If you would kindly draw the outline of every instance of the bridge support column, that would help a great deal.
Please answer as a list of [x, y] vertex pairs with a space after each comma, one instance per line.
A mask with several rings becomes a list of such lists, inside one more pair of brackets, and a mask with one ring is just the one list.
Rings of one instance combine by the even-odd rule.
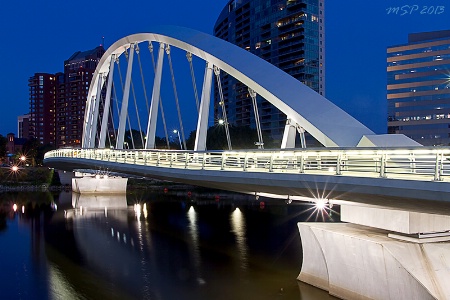
[[208, 62], [206, 66], [205, 71], [202, 91], [198, 122], [197, 125], [197, 131], [194, 148], [194, 151], [206, 151], [206, 142], [208, 125], [208, 121], [210, 102], [211, 88], [212, 82], [213, 64]]
[[110, 134], [106, 131], [108, 131], [108, 126], [110, 110], [111, 96], [113, 79], [114, 75], [115, 58], [115, 54], [112, 54], [110, 60], [109, 74], [107, 78], [107, 85], [106, 94], [103, 112], [102, 118], [100, 135], [99, 148], [105, 148], [106, 138], [107, 134]]
[[127, 184], [128, 178], [116, 177], [117, 176], [112, 177], [101, 175], [86, 174], [82, 174], [76, 173], [76, 177], [72, 179], [72, 191], [76, 193], [83, 194], [122, 194], [126, 193]]
[[292, 122], [289, 118], [286, 122], [286, 123], [282, 140], [281, 149], [291, 148], [295, 148], [296, 126], [295, 128], [295, 125], [290, 122]]
[[151, 100], [149, 116], [147, 128], [146, 142], [145, 149], [154, 149], [155, 147], [156, 126], [158, 115], [158, 109], [160, 102], [160, 92], [162, 76], [162, 71], [164, 59], [164, 49], [165, 45], [164, 43], [160, 43], [158, 55], [158, 59], [156, 65], [155, 75], [152, 94], [152, 98]]
[[120, 113], [119, 123], [117, 133], [116, 149], [123, 149], [124, 143], [125, 134], [126, 126], [126, 122], [128, 111], [128, 103], [130, 90], [131, 78], [132, 69], [134, 53], [134, 44], [130, 44], [130, 50], [128, 63], [127, 70], [124, 87], [122, 102]]
[[302, 281], [326, 290], [331, 294], [344, 299], [450, 299], [450, 287], [447, 283], [450, 277], [450, 244], [449, 240], [450, 216], [439, 215], [381, 208], [377, 207], [350, 206], [342, 205], [341, 210], [341, 219], [355, 223], [298, 223], [303, 249], [303, 264], [298, 279]]
[[101, 94], [103, 85], [103, 74], [99, 73], [98, 75], [97, 82], [97, 92], [95, 98], [95, 104], [92, 116], [92, 123], [89, 128], [90, 130], [88, 133], [88, 144], [87, 142], [88, 147], [86, 148], [95, 148], [95, 142], [97, 131], [97, 127], [99, 111], [101, 98]]

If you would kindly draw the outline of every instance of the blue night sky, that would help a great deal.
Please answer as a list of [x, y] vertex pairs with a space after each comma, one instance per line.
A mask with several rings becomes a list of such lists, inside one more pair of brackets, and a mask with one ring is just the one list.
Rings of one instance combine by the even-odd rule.
[[[98, 1], [24, 0], [22, 1], [2, 1], [0, 11], [0, 32], [2, 43], [0, 54], [2, 58], [0, 77], [0, 98], [1, 108], [0, 134], [5, 135], [9, 132], [17, 133], [17, 116], [28, 112], [28, 78], [36, 72], [54, 73], [63, 70], [63, 61], [69, 58], [75, 51], [91, 49], [100, 44], [104, 35], [106, 47], [119, 39], [130, 34], [148, 31], [153, 25], [175, 25], [189, 27], [208, 33], [212, 33], [214, 22], [228, 0], [121, 1]], [[396, 0], [370, 1], [352, 0], [326, 0], [326, 89], [327, 97], [377, 133], [385, 133], [386, 126], [386, 46], [406, 43], [408, 33], [450, 29], [450, 3], [446, 0], [416, 0], [412, 1]], [[387, 14], [388, 7], [417, 4], [420, 9], [404, 16]], [[443, 11], [440, 15], [419, 13], [426, 6], [445, 6]], [[186, 121], [186, 133], [194, 128], [196, 120]]]

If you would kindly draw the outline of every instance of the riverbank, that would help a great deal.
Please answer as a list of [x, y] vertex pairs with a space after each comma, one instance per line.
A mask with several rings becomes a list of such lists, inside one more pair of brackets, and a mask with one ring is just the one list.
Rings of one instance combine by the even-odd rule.
[[[17, 191], [71, 191], [71, 185], [61, 185], [58, 173], [51, 169], [44, 167], [24, 167], [14, 172], [9, 168], [0, 168], [0, 192]], [[141, 191], [169, 191], [172, 193], [175, 191], [196, 191], [213, 190], [173, 182], [154, 179], [134, 178], [129, 178], [127, 187], [127, 191], [131, 193]]]

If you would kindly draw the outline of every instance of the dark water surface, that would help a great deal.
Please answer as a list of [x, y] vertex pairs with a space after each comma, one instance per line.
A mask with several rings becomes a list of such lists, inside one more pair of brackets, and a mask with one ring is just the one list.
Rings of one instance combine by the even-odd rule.
[[[22, 193], [0, 193], [0, 299], [246, 299], [333, 299], [327, 293], [295, 280], [301, 268], [302, 256], [301, 243], [296, 223], [311, 217], [313, 221], [317, 216], [311, 215], [310, 205], [296, 203], [287, 204], [281, 200], [253, 199], [231, 194], [193, 194], [188, 196], [186, 192], [175, 194], [149, 194], [106, 197], [87, 197], [65, 192], [57, 196], [46, 193]], [[17, 204], [17, 210], [13, 211], [13, 204]]]

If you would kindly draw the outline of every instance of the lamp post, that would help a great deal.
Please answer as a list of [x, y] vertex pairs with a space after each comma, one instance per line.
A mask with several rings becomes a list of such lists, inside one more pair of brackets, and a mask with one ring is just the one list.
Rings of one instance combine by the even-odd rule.
[[182, 145], [180, 136], [179, 131], [175, 129], [174, 131], [173, 129], [173, 133], [176, 133], [178, 136], [180, 147], [181, 150], [183, 150], [183, 146]]

